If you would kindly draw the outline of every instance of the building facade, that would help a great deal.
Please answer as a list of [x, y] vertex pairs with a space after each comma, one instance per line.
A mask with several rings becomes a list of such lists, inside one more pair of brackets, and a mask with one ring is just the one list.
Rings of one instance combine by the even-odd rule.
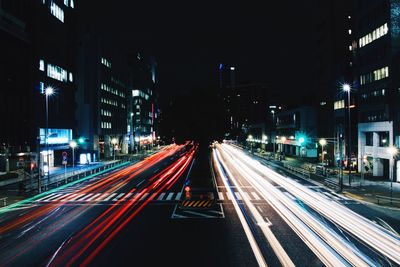
[[[3, 142], [19, 151], [28, 153], [33, 157], [32, 162], [46, 172], [51, 167], [63, 163], [61, 154], [69, 148], [68, 144], [72, 138], [75, 125], [75, 105], [74, 96], [76, 88], [75, 83], [76, 68], [74, 59], [76, 34], [76, 8], [73, 0], [52, 0], [29, 1], [17, 0], [5, 0], [0, 2], [1, 8], [1, 35], [5, 37], [3, 44], [10, 49], [3, 50], [2, 55], [4, 59], [1, 72], [4, 76], [6, 88], [2, 93], [6, 92], [3, 99], [8, 102], [2, 111], [11, 115], [7, 120], [6, 130], [1, 132]], [[29, 153], [34, 150], [36, 154]]]
[[400, 1], [382, 0], [380, 1], [358, 1], [356, 17], [357, 38], [356, 49], [359, 88], [358, 129], [358, 170], [384, 179], [395, 180], [398, 175], [398, 159], [395, 147], [398, 148], [400, 139], [399, 125], [400, 115], [399, 111], [400, 89], [399, 62], [400, 34], [400, 18], [398, 14], [400, 9]]
[[[78, 62], [78, 87], [76, 98], [78, 106], [76, 114], [78, 119], [77, 136], [84, 142], [77, 143], [81, 150], [80, 157], [80, 161], [92, 160], [96, 158], [108, 158], [117, 154], [124, 154], [128, 153], [127, 126], [128, 99], [127, 78], [127, 64], [115, 57], [100, 38], [95, 35], [89, 34], [81, 37], [77, 60]], [[85, 160], [86, 154], [92, 155]]]

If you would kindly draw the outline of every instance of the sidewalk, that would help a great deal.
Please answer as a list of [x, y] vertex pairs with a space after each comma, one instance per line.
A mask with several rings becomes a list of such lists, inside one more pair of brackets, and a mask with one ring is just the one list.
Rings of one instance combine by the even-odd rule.
[[[345, 196], [367, 204], [371, 204], [370, 206], [396, 218], [400, 219], [400, 183], [396, 182], [391, 183], [389, 180], [376, 180], [368, 176], [361, 180], [360, 174], [356, 173], [352, 173], [352, 182], [349, 186], [348, 172], [343, 175], [343, 190], [341, 193]], [[320, 166], [315, 160], [295, 158], [293, 157], [287, 157], [283, 160], [279, 161], [267, 156], [256, 153], [256, 155], [282, 165], [289, 165], [297, 168], [301, 168], [309, 174], [310, 179], [314, 182], [332, 189], [331, 184], [339, 190], [339, 174], [329, 174], [323, 175], [315, 173], [316, 166]]]

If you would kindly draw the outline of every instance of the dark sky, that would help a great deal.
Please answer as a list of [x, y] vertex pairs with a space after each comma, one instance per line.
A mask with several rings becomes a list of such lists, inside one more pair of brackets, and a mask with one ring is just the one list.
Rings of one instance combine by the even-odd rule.
[[232, 1], [188, 1], [182, 2], [160, 1], [94, 1], [84, 0], [82, 4], [82, 26], [97, 30], [115, 45], [119, 51], [134, 51], [138, 49], [146, 51], [156, 56], [159, 68], [159, 89], [162, 94], [179, 90], [193, 90], [217, 85], [217, 69], [219, 61], [237, 65], [237, 81], [248, 81], [266, 83], [274, 90], [282, 90], [294, 92], [300, 88], [306, 88], [312, 75], [313, 40], [311, 36], [312, 27], [310, 3], [306, 1], [261, 1], [258, 5], [246, 0], [236, 4]]

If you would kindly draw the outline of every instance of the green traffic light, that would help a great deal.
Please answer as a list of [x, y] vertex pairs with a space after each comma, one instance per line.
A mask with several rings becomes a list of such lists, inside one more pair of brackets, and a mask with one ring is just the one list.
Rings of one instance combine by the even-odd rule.
[[83, 142], [84, 144], [84, 140], [85, 141], [83, 137], [82, 137], [80, 138], [79, 138], [78, 142], [82, 144]]
[[304, 137], [300, 137], [298, 141], [300, 144], [301, 144], [305, 142], [305, 138]]

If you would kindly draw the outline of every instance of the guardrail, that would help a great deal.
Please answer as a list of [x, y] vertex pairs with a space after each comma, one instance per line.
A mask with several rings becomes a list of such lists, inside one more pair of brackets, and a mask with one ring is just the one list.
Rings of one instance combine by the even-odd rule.
[[340, 188], [339, 183], [338, 185], [338, 181], [336, 181], [329, 179], [325, 179], [324, 181], [324, 185], [330, 188], [335, 190], [339, 190]]
[[285, 163], [283, 164], [284, 168], [285, 168], [289, 171], [295, 174], [299, 174], [306, 178], [310, 178], [310, 173], [309, 171], [302, 168], [298, 167]]
[[387, 196], [376, 195], [376, 197], [379, 205], [382, 201], [383, 203], [387, 202], [385, 203], [391, 203], [389, 204], [393, 205], [393, 203], [400, 204], [400, 198], [387, 197]]

